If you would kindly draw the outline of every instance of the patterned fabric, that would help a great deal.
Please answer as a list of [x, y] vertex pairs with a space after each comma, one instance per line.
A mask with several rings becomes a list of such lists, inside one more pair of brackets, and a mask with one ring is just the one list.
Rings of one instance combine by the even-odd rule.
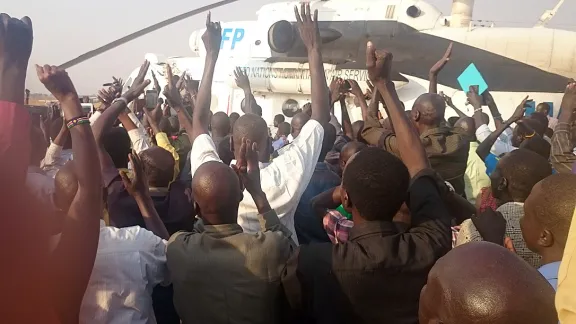
[[495, 210], [498, 208], [496, 199], [495, 199], [491, 193], [491, 192], [488, 187], [486, 188], [481, 189], [481, 200], [479, 210], [481, 212], [485, 211], [486, 209], [490, 209]]
[[353, 221], [348, 219], [337, 210], [328, 210], [326, 214], [323, 218], [323, 222], [324, 228], [330, 239], [332, 243], [336, 244], [340, 243], [344, 243], [348, 241], [349, 233], [354, 225]]
[[[537, 269], [540, 265], [540, 256], [528, 249], [523, 238], [519, 222], [520, 218], [524, 216], [524, 203], [512, 202], [504, 204], [495, 210], [501, 213], [506, 221], [506, 230], [505, 235], [511, 238], [518, 255], [531, 265]], [[473, 223], [469, 218], [461, 224], [461, 228], [457, 240], [457, 246], [474, 241], [482, 241], [483, 239]]]
[[559, 122], [556, 127], [552, 138], [550, 159], [554, 168], [559, 173], [572, 173], [572, 164], [576, 161], [576, 157], [573, 152], [574, 146], [571, 139], [571, 126], [569, 123]]
[[451, 226], [452, 238], [452, 248], [456, 247], [457, 240], [459, 232], [461, 227], [459, 226], [453, 226], [452, 228]]

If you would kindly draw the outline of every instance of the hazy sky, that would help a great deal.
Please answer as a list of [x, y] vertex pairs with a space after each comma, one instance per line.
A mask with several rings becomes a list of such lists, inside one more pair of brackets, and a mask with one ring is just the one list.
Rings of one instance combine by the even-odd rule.
[[[51, 64], [58, 65], [83, 53], [137, 30], [165, 19], [216, 1], [218, 0], [163, 0], [159, 1], [141, 0], [100, 0], [96, 1], [62, 0], [45, 1], [39, 0], [22, 0], [10, 1], [4, 0], [0, 10], [16, 17], [27, 15], [33, 20], [35, 37], [34, 46], [30, 64]], [[80, 94], [94, 94], [102, 83], [110, 80], [112, 75], [126, 78], [130, 72], [142, 62], [145, 53], [151, 52], [172, 56], [187, 56], [190, 52], [188, 44], [191, 31], [204, 27], [205, 15], [190, 18], [128, 43], [70, 69], [69, 72]], [[532, 26], [546, 9], [551, 9], [558, 0], [477, 0], [473, 19], [493, 20], [500, 26]], [[240, 0], [240, 1], [212, 11], [213, 19], [222, 21], [243, 20], [251, 20], [257, 18], [255, 13], [263, 4], [277, 2], [272, 0]], [[568, 0], [550, 24], [551, 27], [576, 30], [576, 23], [573, 19], [576, 8], [576, 1]], [[47, 92], [37, 79], [34, 69], [29, 68], [27, 86], [34, 92]], [[428, 0], [446, 14], [450, 12], [451, 0]], [[46, 6], [50, 6], [48, 14]]]

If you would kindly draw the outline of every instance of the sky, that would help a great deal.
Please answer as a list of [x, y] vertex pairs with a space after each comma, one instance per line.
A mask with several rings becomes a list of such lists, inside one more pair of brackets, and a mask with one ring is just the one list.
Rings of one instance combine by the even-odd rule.
[[[217, 1], [218, 0], [165, 0], [159, 1], [143, 0], [100, 0], [96, 1], [60, 0], [50, 0], [50, 14], [46, 12], [47, 1], [41, 0], [4, 1], [0, 10], [14, 17], [28, 16], [33, 20], [34, 32], [34, 45], [28, 73], [27, 86], [33, 92], [47, 92], [35, 76], [34, 64], [45, 64], [58, 65], [118, 38], [168, 18]], [[192, 17], [142, 37], [69, 69], [68, 71], [80, 94], [95, 94], [103, 83], [110, 81], [112, 75], [125, 78], [142, 62], [146, 53], [158, 53], [167, 56], [187, 56], [191, 52], [188, 45], [190, 34], [195, 30], [204, 27], [205, 15]], [[476, 0], [473, 20], [493, 20], [499, 26], [529, 27], [535, 23], [545, 10], [554, 8], [558, 0]], [[278, 2], [271, 0], [241, 0], [237, 2], [211, 11], [214, 21], [256, 20], [256, 11], [264, 4]], [[576, 8], [576, 1], [567, 1], [548, 26], [576, 31], [576, 23], [573, 19]], [[445, 14], [449, 16], [452, 0], [428, 0]]]

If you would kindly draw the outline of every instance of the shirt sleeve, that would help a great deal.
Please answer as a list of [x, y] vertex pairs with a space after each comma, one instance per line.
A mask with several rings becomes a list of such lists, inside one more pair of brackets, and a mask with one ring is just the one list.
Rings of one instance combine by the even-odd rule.
[[561, 173], [572, 173], [572, 164], [576, 161], [576, 157], [573, 152], [573, 145], [570, 132], [571, 128], [570, 124], [563, 122], [559, 122], [556, 126], [552, 138], [550, 159], [555, 170]]
[[53, 143], [51, 143], [46, 152], [45, 157], [41, 163], [41, 167], [44, 171], [48, 171], [59, 168], [58, 161], [63, 149], [63, 147]]
[[376, 146], [382, 147], [383, 137], [386, 136], [386, 133], [379, 122], [375, 116], [368, 114], [364, 122], [364, 127], [361, 134], [365, 141], [370, 144]]
[[129, 131], [128, 132], [132, 145], [133, 150], [138, 154], [143, 151], [151, 147], [147, 137], [145, 133], [143, 133], [140, 129], [136, 128], [138, 129], [133, 129]]
[[[510, 137], [512, 132], [508, 127], [499, 137], [495, 142], [491, 148], [491, 153], [497, 156], [510, 152], [514, 149], [510, 142]], [[492, 132], [489, 128], [488, 125], [484, 124], [479, 127], [476, 131], [476, 136], [479, 142], [484, 142]]]
[[138, 227], [138, 239], [142, 241], [142, 245], [148, 247], [142, 255], [144, 261], [142, 265], [149, 281], [154, 285], [160, 284], [166, 286], [171, 283], [166, 263], [166, 256], [167, 242], [154, 234], [151, 231]]
[[480, 234], [471, 220], [467, 219], [461, 224], [459, 232], [457, 238], [455, 246], [458, 246], [466, 243], [482, 241], [483, 240]]
[[277, 213], [273, 209], [263, 214], [257, 214], [260, 222], [262, 232], [270, 231], [275, 232], [280, 232], [288, 238], [291, 238], [292, 234], [290, 230], [280, 223]]
[[218, 155], [216, 147], [211, 137], [207, 134], [202, 134], [197, 137], [194, 141], [190, 154], [190, 162], [191, 176], [193, 177], [195, 173], [199, 166], [206, 162], [213, 161], [222, 162]]
[[[265, 168], [261, 169], [261, 178], [262, 188], [267, 194], [270, 205], [279, 215], [286, 215], [294, 206], [294, 199], [299, 200], [303, 192], [310, 181], [320, 154], [324, 132], [323, 127], [315, 120], [311, 120], [306, 123], [298, 137], [289, 145], [284, 147], [285, 151], [275, 159]], [[217, 159], [217, 155], [207, 152], [207, 150], [202, 150], [198, 153], [202, 155], [201, 159]], [[250, 204], [256, 209], [254, 202], [250, 199]], [[193, 152], [196, 147], [196, 141], [193, 147]]]
[[[572, 259], [576, 253], [576, 221], [572, 221], [568, 237], [558, 275], [558, 286], [555, 301], [557, 311], [560, 323], [576, 323], [576, 294], [573, 293], [576, 291], [576, 262], [572, 264]], [[573, 218], [576, 219], [576, 209]]]
[[91, 125], [95, 125], [94, 124], [99, 117], [100, 119], [100, 117], [102, 113], [99, 111], [94, 112], [90, 117], [89, 120]]
[[171, 153], [175, 161], [174, 170], [174, 177], [177, 177], [179, 173], [180, 166], [179, 165], [179, 156], [176, 150], [172, 145], [169, 140], [166, 133], [162, 132], [155, 134], [156, 141], [158, 145], [158, 146], [166, 150]]

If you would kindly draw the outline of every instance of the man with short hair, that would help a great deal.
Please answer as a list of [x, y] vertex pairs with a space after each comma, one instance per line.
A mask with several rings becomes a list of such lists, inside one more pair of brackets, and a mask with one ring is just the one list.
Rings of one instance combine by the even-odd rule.
[[[418, 131], [422, 142], [430, 160], [432, 168], [438, 172], [443, 179], [451, 183], [457, 193], [461, 195], [465, 194], [464, 176], [467, 165], [469, 146], [469, 141], [449, 127], [443, 126], [446, 103], [441, 95], [431, 93], [427, 93], [420, 96], [414, 103], [411, 113], [411, 122]], [[368, 123], [362, 132], [362, 136], [368, 143], [382, 148], [398, 156], [397, 134], [392, 130], [387, 130]]]
[[429, 273], [427, 283], [422, 290], [420, 299], [419, 316], [420, 323], [447, 323], [470, 324], [484, 323], [499, 324], [523, 324], [527, 323], [556, 324], [558, 320], [554, 305], [554, 291], [542, 276], [519, 258], [502, 247], [489, 242], [474, 242], [456, 248], [438, 260]]
[[211, 130], [212, 134], [211, 135], [215, 144], [217, 148], [220, 143], [225, 137], [229, 135], [231, 130], [230, 123], [230, 118], [223, 112], [217, 112], [212, 115], [211, 122]]
[[272, 144], [274, 151], [277, 151], [289, 143], [287, 139], [291, 132], [291, 128], [290, 124], [286, 122], [283, 122], [279, 124], [276, 135], [275, 134], [275, 139]]
[[[301, 246], [287, 264], [282, 279], [287, 298], [293, 310], [305, 319], [319, 323], [416, 323], [418, 318], [418, 302], [421, 288], [425, 285], [428, 272], [435, 262], [451, 248], [450, 216], [441, 199], [441, 194], [447, 189], [431, 169], [423, 145], [402, 110], [391, 76], [391, 54], [384, 51], [377, 53], [372, 43], [368, 41], [367, 52], [368, 75], [386, 102], [393, 125], [398, 135], [398, 148], [403, 160], [388, 152], [378, 148], [367, 148], [360, 151], [349, 160], [344, 171], [340, 191], [344, 208], [351, 213], [354, 224], [347, 242], [342, 244], [322, 243]], [[412, 227], [407, 231], [399, 229], [391, 220], [407, 200], [412, 218]]]
[[299, 135], [302, 129], [306, 123], [310, 120], [310, 116], [305, 113], [298, 113], [292, 118], [291, 123], [291, 135], [292, 139], [296, 139]]
[[538, 270], [550, 283], [556, 291], [558, 280], [558, 272], [566, 244], [571, 223], [576, 203], [576, 175], [572, 174], [561, 175], [557, 174], [546, 178], [534, 186], [524, 205], [524, 215], [520, 220], [523, 238], [528, 248], [542, 257], [541, 265]]
[[[495, 170], [490, 176], [492, 195], [499, 201], [499, 206], [496, 211], [502, 214], [506, 222], [506, 236], [511, 238], [518, 255], [531, 265], [537, 269], [540, 265], [540, 256], [528, 249], [525, 242], [522, 237], [522, 232], [520, 228], [520, 220], [524, 215], [524, 203], [535, 184], [552, 174], [552, 170], [549, 162], [545, 159], [536, 153], [525, 149], [518, 149], [505, 155], [499, 160]], [[463, 222], [457, 240], [457, 246], [474, 241], [482, 241], [483, 237], [478, 231], [473, 221], [469, 219]]]
[[546, 116], [548, 120], [547, 127], [553, 131], [554, 131], [556, 126], [558, 122], [558, 119], [550, 115], [551, 108], [549, 103], [544, 102], [537, 104], [535, 111], [542, 114]]

